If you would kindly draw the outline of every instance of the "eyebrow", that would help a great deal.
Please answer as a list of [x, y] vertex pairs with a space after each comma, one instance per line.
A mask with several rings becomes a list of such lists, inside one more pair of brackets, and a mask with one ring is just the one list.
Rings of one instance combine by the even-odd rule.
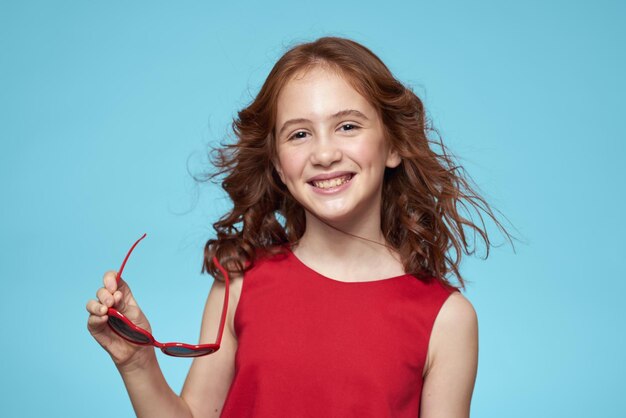
[[[353, 116], [361, 118], [365, 120], [370, 120], [363, 113], [357, 110], [353, 109], [345, 109], [347, 110], [342, 110], [330, 116], [330, 119], [334, 119], [347, 116]], [[278, 136], [282, 135], [283, 131], [291, 125], [301, 123], [311, 122], [310, 120], [303, 118], [299, 118], [295, 119], [291, 119], [285, 122], [281, 128]]]

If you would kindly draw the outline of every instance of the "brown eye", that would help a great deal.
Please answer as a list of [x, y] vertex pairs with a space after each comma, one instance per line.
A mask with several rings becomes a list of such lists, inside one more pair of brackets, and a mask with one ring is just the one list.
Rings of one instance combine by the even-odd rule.
[[303, 131], [298, 131], [289, 137], [288, 140], [295, 139], [301, 139], [305, 138], [307, 133]]
[[340, 127], [344, 129], [344, 131], [352, 131], [360, 128], [357, 125], [349, 123], [345, 123]]

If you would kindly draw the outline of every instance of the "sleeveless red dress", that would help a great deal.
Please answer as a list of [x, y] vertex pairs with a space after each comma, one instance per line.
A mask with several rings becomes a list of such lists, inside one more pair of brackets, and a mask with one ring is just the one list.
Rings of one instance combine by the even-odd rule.
[[238, 343], [235, 361], [235, 375], [223, 407], [221, 417], [412, 417], [418, 417], [423, 379], [422, 375], [432, 327], [439, 310], [449, 295], [456, 290], [433, 278], [427, 283], [407, 274], [391, 278], [367, 282], [344, 282], [325, 277], [303, 264], [286, 246], [286, 254], [256, 260], [252, 269], [245, 273], [241, 294], [234, 320]]

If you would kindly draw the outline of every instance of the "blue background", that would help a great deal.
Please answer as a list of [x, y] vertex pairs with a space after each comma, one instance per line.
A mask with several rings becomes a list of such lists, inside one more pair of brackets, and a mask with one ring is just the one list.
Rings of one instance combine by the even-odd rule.
[[[83, 417], [133, 416], [122, 381], [108, 356], [87, 333], [85, 304], [95, 293], [106, 270], [117, 269], [129, 245], [144, 232], [148, 233], [128, 264], [126, 277], [152, 323], [154, 334], [161, 340], [196, 341], [211, 277], [200, 273], [203, 243], [213, 234], [211, 224], [230, 207], [217, 185], [196, 185], [190, 175], [207, 169], [207, 145], [226, 138], [232, 117], [255, 95], [274, 62], [292, 44], [325, 35], [348, 36], [366, 45], [382, 58], [399, 79], [412, 86], [424, 100], [435, 125], [491, 203], [511, 219], [524, 243], [494, 249], [487, 261], [468, 257], [461, 268], [469, 282], [466, 294], [478, 312], [480, 333], [479, 368], [471, 414], [477, 417], [626, 417], [623, 379], [626, 374], [623, 293], [624, 181], [625, 3], [617, 1], [555, 1], [397, 2], [305, 1], [297, 2], [162, 2], [1, 1], [0, 12], [0, 276], [2, 283], [0, 365], [0, 416], [50, 416]], [[191, 361], [159, 356], [164, 373], [174, 390], [179, 392]]]

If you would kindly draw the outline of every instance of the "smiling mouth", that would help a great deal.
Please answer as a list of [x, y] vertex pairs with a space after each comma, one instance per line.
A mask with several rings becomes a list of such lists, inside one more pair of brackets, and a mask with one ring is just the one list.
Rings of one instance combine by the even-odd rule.
[[333, 188], [338, 187], [350, 181], [354, 177], [354, 173], [353, 173], [327, 180], [319, 181], [312, 181], [308, 183], [317, 188], [324, 189], [329, 189]]

